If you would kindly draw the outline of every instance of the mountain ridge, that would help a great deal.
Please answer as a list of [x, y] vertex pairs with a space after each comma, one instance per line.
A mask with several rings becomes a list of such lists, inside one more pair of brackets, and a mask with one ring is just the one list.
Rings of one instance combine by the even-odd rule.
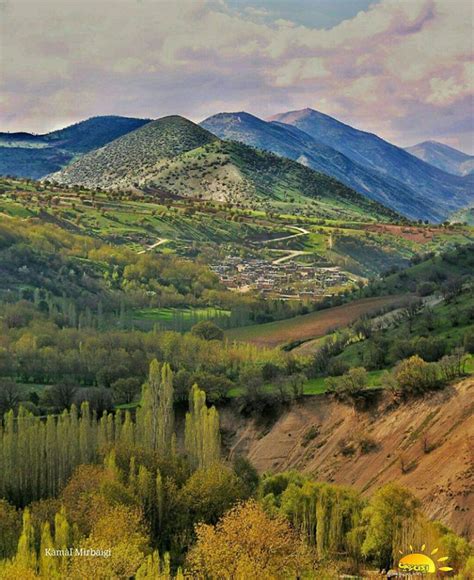
[[26, 132], [6, 133], [0, 133], [0, 174], [39, 179], [50, 173], [60, 170], [69, 163], [77, 156], [98, 148], [117, 138], [151, 121], [147, 119], [140, 119], [110, 115], [92, 117], [61, 129], [42, 134], [35, 134]]
[[[356, 163], [343, 154], [323, 143], [318, 142], [307, 133], [294, 126], [276, 122], [267, 122], [244, 111], [234, 113], [220, 113], [203, 120], [200, 125], [224, 139], [235, 140], [292, 159], [317, 171], [327, 174], [369, 198], [390, 207], [400, 213], [416, 219], [427, 217], [425, 205], [412, 197], [412, 191], [399, 182], [381, 174], [375, 170], [367, 169]], [[406, 211], [406, 206], [410, 206], [410, 212]]]
[[374, 134], [359, 130], [330, 116], [311, 109], [304, 109], [297, 111], [291, 111], [271, 116], [269, 120], [296, 126], [316, 139], [344, 154], [353, 161], [369, 168], [374, 169], [400, 182], [411, 189], [414, 197], [425, 201], [427, 216], [434, 221], [442, 221], [451, 213], [468, 204], [472, 196], [472, 185], [469, 179], [444, 172]]
[[223, 141], [205, 129], [180, 116], [170, 116], [150, 123], [145, 126], [85, 155], [60, 172], [50, 175], [48, 179], [66, 184], [109, 189], [137, 188], [147, 192], [233, 203], [259, 204], [262, 208], [293, 204], [301, 210], [304, 204], [312, 203], [311, 209], [320, 215], [337, 217], [337, 211], [347, 219], [357, 219], [358, 212], [383, 219], [398, 219], [398, 214], [363, 196], [334, 179], [291, 160], [235, 142]]

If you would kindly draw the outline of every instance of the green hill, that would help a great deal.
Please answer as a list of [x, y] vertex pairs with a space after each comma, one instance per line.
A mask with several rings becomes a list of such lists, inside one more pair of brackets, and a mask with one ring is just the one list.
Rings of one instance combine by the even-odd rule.
[[191, 122], [179, 116], [170, 116], [148, 123], [142, 127], [117, 139], [100, 149], [88, 153], [60, 172], [51, 176], [51, 179], [67, 184], [77, 184], [89, 187], [114, 188], [125, 188], [143, 183], [156, 169], [157, 164], [162, 161], [176, 156], [184, 152], [197, 148], [216, 139], [213, 135]]

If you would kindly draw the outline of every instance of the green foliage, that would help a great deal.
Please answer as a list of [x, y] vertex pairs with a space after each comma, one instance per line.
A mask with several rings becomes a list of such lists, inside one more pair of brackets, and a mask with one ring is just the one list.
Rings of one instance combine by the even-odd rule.
[[401, 535], [405, 521], [416, 518], [420, 503], [409, 491], [395, 484], [387, 484], [376, 492], [363, 513], [363, 519], [366, 523], [366, 533], [362, 548], [362, 554], [372, 557], [380, 567], [388, 570], [392, 564], [393, 554], [401, 548], [397, 544], [401, 539]]
[[332, 392], [339, 396], [349, 395], [353, 395], [367, 387], [368, 380], [367, 371], [362, 367], [355, 367], [350, 369], [340, 377], [331, 377], [325, 380], [328, 392]]
[[209, 410], [206, 406], [206, 395], [204, 391], [200, 390], [198, 386], [194, 385], [190, 393], [189, 400], [189, 411], [186, 415], [185, 434], [185, 447], [190, 465], [194, 468], [206, 468], [210, 467], [219, 460], [220, 454], [220, 445], [219, 418], [217, 410], [212, 406]]
[[207, 340], [223, 340], [224, 334], [222, 330], [217, 325], [210, 321], [201, 321], [192, 327], [191, 331], [194, 335]]
[[416, 355], [402, 361], [394, 368], [393, 375], [394, 380], [397, 387], [403, 394], [412, 395], [420, 394], [428, 390], [435, 389], [438, 385], [438, 378], [437, 367], [433, 364], [428, 363]]

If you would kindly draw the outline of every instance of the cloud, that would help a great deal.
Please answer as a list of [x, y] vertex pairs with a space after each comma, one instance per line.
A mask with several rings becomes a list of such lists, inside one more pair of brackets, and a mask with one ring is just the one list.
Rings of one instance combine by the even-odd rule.
[[456, 139], [463, 147], [472, 148], [472, 6], [468, 0], [382, 0], [330, 29], [318, 29], [281, 19], [273, 21], [261, 6], [247, 6], [239, 12], [229, 8], [224, 0], [182, 0], [175, 2], [160, 0], [7, 0], [0, 21], [1, 88], [4, 95], [0, 130], [48, 130], [62, 122], [104, 113], [156, 117], [176, 112], [197, 120], [219, 111], [245, 109], [261, 117], [292, 108], [313, 107], [402, 144], [428, 138]]

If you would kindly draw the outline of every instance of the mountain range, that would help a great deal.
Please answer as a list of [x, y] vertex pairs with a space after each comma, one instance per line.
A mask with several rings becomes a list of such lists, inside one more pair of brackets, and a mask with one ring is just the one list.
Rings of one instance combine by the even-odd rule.
[[328, 174], [362, 194], [387, 206], [402, 214], [416, 219], [437, 218], [425, 201], [413, 195], [412, 190], [396, 180], [374, 169], [366, 168], [335, 149], [316, 140], [307, 133], [294, 126], [277, 122], [267, 122], [245, 112], [237, 113], [221, 113], [208, 118], [201, 123], [202, 126], [223, 139], [237, 141], [292, 159], [315, 170]]
[[405, 148], [409, 153], [444, 171], [457, 175], [467, 175], [474, 172], [474, 157], [444, 144], [434, 141], [425, 141], [411, 147]]
[[[0, 133], [0, 174], [40, 179], [50, 175], [66, 183], [108, 188], [154, 186], [172, 194], [239, 201], [244, 198], [248, 200], [257, 192], [257, 197], [283, 201], [307, 195], [294, 179], [289, 188], [275, 182], [274, 176], [289, 172], [292, 176], [301, 175], [300, 167], [315, 171], [306, 174], [311, 184], [331, 183], [332, 189], [344, 185], [368, 198], [410, 218], [438, 222], [473, 203], [472, 187], [474, 174], [468, 174], [472, 157], [441, 144], [426, 142], [406, 151], [372, 134], [354, 128], [326, 115], [310, 109], [281, 113], [268, 120], [263, 120], [245, 112], [217, 114], [203, 121], [199, 126], [181, 117], [173, 116], [155, 121], [113, 116], [96, 117], [44, 135], [21, 133]], [[297, 162], [298, 169], [284, 165], [287, 160]], [[253, 151], [237, 146], [237, 142], [259, 150]], [[319, 195], [313, 190], [308, 197]]]
[[292, 160], [239, 143], [224, 141], [200, 126], [180, 116], [170, 116], [149, 123], [115, 140], [101, 148], [87, 153], [61, 171], [48, 176], [50, 180], [65, 184], [112, 189], [137, 188], [147, 192], [184, 197], [191, 197], [226, 202], [275, 207], [285, 205], [302, 206], [311, 203], [313, 212], [322, 217], [342, 217], [348, 219], [357, 219], [360, 215], [381, 219], [394, 218], [397, 214], [380, 204], [365, 197], [325, 174], [319, 173]]
[[[402, 149], [382, 139], [376, 135], [356, 129], [320, 112], [308, 109], [275, 115], [270, 120], [295, 126], [320, 142], [330, 146], [365, 168], [376, 171], [395, 180], [402, 186], [411, 190], [414, 201], [419, 200], [424, 203], [426, 211], [425, 217], [433, 221], [439, 221], [454, 211], [469, 204], [473, 197], [472, 176], [461, 177], [449, 174], [421, 160]], [[406, 206], [404, 213], [409, 216], [410, 207]]]

